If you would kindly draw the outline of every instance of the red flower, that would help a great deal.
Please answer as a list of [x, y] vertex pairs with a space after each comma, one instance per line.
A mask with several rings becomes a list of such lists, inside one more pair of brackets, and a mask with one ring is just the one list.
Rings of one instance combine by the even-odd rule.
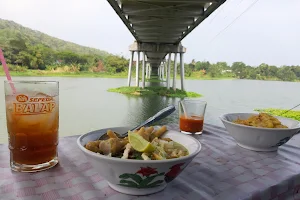
[[158, 173], [155, 168], [147, 167], [146, 168], [142, 167], [141, 168], [139, 171], [135, 172], [143, 175], [141, 176], [149, 176], [153, 174], [157, 174]]
[[167, 174], [166, 172], [165, 176], [175, 178], [181, 171], [181, 166], [185, 163], [181, 163], [177, 164], [173, 166], [169, 169], [171, 169]]

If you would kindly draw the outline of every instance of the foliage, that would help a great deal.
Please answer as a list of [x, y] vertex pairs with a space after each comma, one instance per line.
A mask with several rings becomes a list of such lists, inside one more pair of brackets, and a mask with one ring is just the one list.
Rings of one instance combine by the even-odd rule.
[[[82, 46], [51, 37], [43, 33], [26, 28], [11, 21], [1, 20], [0, 18], [0, 46], [3, 50], [7, 63], [11, 65], [12, 71], [21, 71], [17, 69], [13, 69], [13, 65], [24, 67], [22, 68], [45, 70], [57, 70], [58, 67], [63, 67], [69, 71], [83, 71], [102, 72], [107, 71], [113, 73], [117, 73], [125, 71], [126, 66], [128, 66], [128, 60], [122, 57], [109, 54], [106, 52], [91, 48]], [[68, 68], [64, 67], [68, 65]]]
[[109, 53], [93, 48], [81, 46], [77, 44], [69, 42], [49, 36], [41, 32], [24, 27], [12, 21], [0, 19], [0, 46], [5, 47], [10, 44], [10, 40], [12, 40], [18, 45], [23, 45], [23, 49], [25, 48], [24, 44], [25, 43], [17, 39], [22, 39], [29, 44], [34, 46], [42, 43], [45, 46], [56, 51], [71, 51], [78, 54], [92, 54], [98, 55], [102, 57], [109, 55]]
[[[105, 75], [110, 76], [123, 76], [128, 70], [129, 60], [119, 56], [110, 54], [106, 52], [64, 41], [30, 29], [22, 26], [14, 22], [0, 19], [0, 46], [4, 51], [5, 57], [11, 71], [18, 75], [51, 75], [58, 76], [59, 73], [63, 75], [72, 76], [78, 76], [81, 74], [84, 76], [89, 73], [95, 73], [95, 75], [87, 75], [97, 77]], [[219, 79], [230, 78], [245, 79], [268, 80], [295, 81], [300, 81], [300, 66], [284, 66], [278, 67], [264, 63], [257, 66], [249, 66], [242, 62], [234, 62], [231, 66], [224, 62], [211, 63], [207, 61], [197, 61], [193, 59], [191, 63], [184, 64], [186, 77], [192, 79]], [[171, 77], [172, 79], [174, 68], [174, 61], [171, 61]], [[178, 62], [176, 74], [180, 74], [180, 67]], [[153, 68], [152, 75], [157, 73], [157, 69]], [[132, 70], [134, 75], [135, 69], [135, 63]], [[155, 82], [153, 75], [150, 81]], [[29, 70], [39, 70], [37, 72]]]
[[[261, 112], [265, 112], [276, 116], [280, 116], [289, 118], [294, 119], [300, 121], [300, 111], [298, 110], [292, 110], [286, 113], [284, 113], [284, 112], [288, 110], [279, 109], [269, 108], [267, 109], [255, 109], [255, 111]], [[284, 114], [282, 114], [283, 112]]]
[[189, 65], [185, 65], [185, 72], [187, 73], [187, 77], [205, 79], [224, 78], [229, 77], [241, 79], [271, 80], [292, 81], [300, 81], [300, 66], [285, 66], [277, 67], [273, 65], [269, 65], [265, 63], [263, 63], [256, 67], [250, 66], [242, 62], [234, 62], [230, 67], [226, 62], [222, 62], [212, 63], [205, 61], [199, 61], [195, 62], [194, 59]]
[[107, 91], [112, 92], [114, 92], [131, 95], [142, 96], [153, 95], [157, 95], [171, 97], [177, 97], [181, 98], [188, 97], [200, 97], [203, 96], [199, 94], [194, 92], [189, 92], [183, 91], [178, 89], [175, 91], [171, 89], [168, 90], [166, 87], [145, 87], [144, 89], [137, 87], [120, 87], [118, 88], [112, 88]]

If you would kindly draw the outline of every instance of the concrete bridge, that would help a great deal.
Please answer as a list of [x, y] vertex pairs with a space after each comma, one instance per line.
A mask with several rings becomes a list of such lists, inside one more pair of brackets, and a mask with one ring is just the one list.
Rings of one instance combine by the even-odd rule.
[[145, 88], [145, 79], [150, 78], [151, 70], [157, 71], [160, 79], [162, 79], [166, 76], [167, 89], [171, 89], [170, 77], [171, 79], [171, 55], [174, 54], [173, 82], [172, 87], [175, 91], [176, 89], [177, 55], [179, 54], [181, 86], [181, 90], [185, 90], [184, 79], [184, 53], [186, 52], [186, 48], [182, 46], [181, 41], [202, 22], [221, 5], [227, 0], [107, 0], [131, 33], [135, 39], [134, 43], [128, 48], [131, 53], [128, 74], [128, 86], [131, 86], [132, 68], [135, 53], [137, 54], [136, 69], [136, 81], [135, 85], [139, 88], [140, 84], [139, 77], [140, 61], [142, 61], [142, 83], [141, 87]]

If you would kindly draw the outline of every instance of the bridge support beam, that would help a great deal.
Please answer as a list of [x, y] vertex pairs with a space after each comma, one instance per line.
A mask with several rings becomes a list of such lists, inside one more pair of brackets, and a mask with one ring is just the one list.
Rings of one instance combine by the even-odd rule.
[[174, 64], [173, 79], [173, 90], [176, 91], [176, 81], [177, 67], [177, 53], [175, 53], [174, 56]]
[[131, 82], [132, 71], [132, 67], [134, 56], [134, 51], [131, 51], [131, 55], [129, 64], [128, 75], [128, 85], [130, 88]]
[[170, 71], [171, 67], [171, 53], [169, 53], [168, 63], [167, 72], [167, 89], [170, 89], [170, 78], [171, 72], [170, 74], [171, 70]]
[[183, 47], [181, 43], [174, 45], [176, 44], [165, 44], [147, 43], [140, 43], [136, 41], [135, 40], [133, 44], [129, 46], [129, 50], [132, 51], [145, 51], [147, 54], [147, 52], [162, 53], [170, 53], [168, 52], [177, 53], [186, 52], [186, 48], [184, 47]]
[[159, 81], [161, 78], [161, 72], [160, 68], [161, 70], [161, 65], [159, 65], [158, 68], [158, 75]]
[[167, 77], [167, 62], [165, 60], [164, 65], [165, 73], [164, 71], [165, 77], [165, 81]]
[[140, 56], [140, 52], [137, 52], [137, 56], [136, 67], [136, 87], [139, 87], [139, 68]]
[[148, 63], [146, 61], [146, 79], [148, 79]]
[[181, 90], [185, 91], [183, 90], [185, 90], [184, 79], [185, 75], [184, 66], [184, 53], [180, 53], [180, 70], [181, 84]]
[[161, 69], [162, 73], [161, 71], [162, 75], [162, 80], [164, 80], [164, 73], [165, 69], [164, 65], [165, 66], [163, 61], [161, 65]]
[[[145, 87], [145, 79], [150, 79], [151, 77], [152, 69], [154, 69], [154, 73], [157, 73], [159, 80], [166, 80], [167, 84], [166, 84], [168, 89], [173, 88], [171, 89], [176, 90], [177, 63], [177, 54], [180, 54], [180, 69], [181, 89], [185, 90], [184, 79], [184, 64], [183, 55], [186, 51], [186, 47], [183, 47], [181, 43], [177, 44], [165, 44], [147, 43], [143, 43], [135, 41], [129, 48], [131, 52], [131, 59], [129, 64], [128, 79], [128, 87], [131, 83], [131, 77], [134, 54], [137, 51], [136, 72], [136, 86], [138, 87], [140, 86], [139, 77], [140, 72], [139, 71], [140, 56], [140, 52], [142, 52], [143, 61], [142, 66], [142, 86], [140, 87]], [[172, 53], [174, 53], [174, 61], [175, 67], [174, 65], [173, 80], [173, 84], [171, 87], [171, 65]], [[168, 63], [164, 60], [167, 54], [169, 54], [169, 58]]]
[[146, 56], [144, 51], [143, 53], [143, 57], [142, 72], [142, 87], [144, 90], [145, 86], [145, 68], [146, 60], [145, 62]]

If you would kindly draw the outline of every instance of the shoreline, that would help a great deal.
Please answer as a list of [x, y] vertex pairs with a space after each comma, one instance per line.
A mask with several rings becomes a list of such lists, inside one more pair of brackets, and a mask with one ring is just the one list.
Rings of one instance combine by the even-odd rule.
[[[128, 77], [127, 71], [126, 73], [118, 73], [112, 74], [108, 73], [104, 73], [82, 72], [57, 72], [41, 71], [29, 70], [31, 71], [21, 72], [11, 71], [10, 74], [13, 77], [59, 77], [80, 78], [114, 78], [127, 79]], [[300, 80], [298, 81], [285, 81], [273, 79], [262, 80], [256, 79], [240, 79], [232, 77], [215, 77], [205, 76], [201, 77], [195, 76], [191, 76], [189, 77], [185, 77], [185, 80], [247, 80], [268, 81], [289, 82], [293, 82], [297, 83], [300, 82]], [[157, 80], [151, 77], [150, 79], [146, 79], [146, 82], [166, 82], [166, 80]], [[6, 76], [4, 72], [0, 70], [0, 76], [4, 77]], [[180, 80], [180, 76], [181, 75], [177, 74], [176, 80]], [[135, 75], [133, 72], [132, 77], [132, 79], [135, 79]], [[170, 80], [173, 80], [172, 76]], [[153, 77], [158, 77], [154, 75]], [[142, 79], [140, 75], [140, 80]]]
[[203, 97], [203, 95], [195, 92], [183, 91], [177, 88], [175, 91], [172, 89], [168, 89], [165, 87], [158, 86], [156, 87], [146, 87], [143, 89], [139, 87], [132, 87], [122, 86], [124, 87], [112, 88], [111, 88], [106, 91], [111, 92], [119, 93], [121, 94], [135, 96], [148, 96], [155, 95], [169, 97], [183, 98], [188, 97], [192, 98]]
[[[13, 77], [68, 77], [73, 78], [71, 77], [78, 78], [120, 78], [127, 79], [129, 74], [125, 73], [119, 73], [114, 74], [104, 73], [82, 72], [51, 72], [39, 71], [35, 71], [31, 70], [33, 71], [19, 72], [11, 71], [10, 74]], [[190, 77], [185, 77], [186, 80], [237, 80], [236, 78], [230, 77], [215, 77], [213, 78], [209, 76], [199, 77], [192, 76]], [[148, 79], [146, 79], [146, 82], [166, 82], [166, 80], [155, 80], [152, 78]], [[4, 77], [6, 76], [4, 72], [0, 70], [0, 76]], [[180, 80], [180, 76], [181, 75], [177, 74], [176, 80]], [[134, 79], [136, 74], [132, 74], [132, 78]], [[173, 80], [172, 76], [170, 80]], [[141, 77], [140, 75], [140, 79], [141, 81]]]

